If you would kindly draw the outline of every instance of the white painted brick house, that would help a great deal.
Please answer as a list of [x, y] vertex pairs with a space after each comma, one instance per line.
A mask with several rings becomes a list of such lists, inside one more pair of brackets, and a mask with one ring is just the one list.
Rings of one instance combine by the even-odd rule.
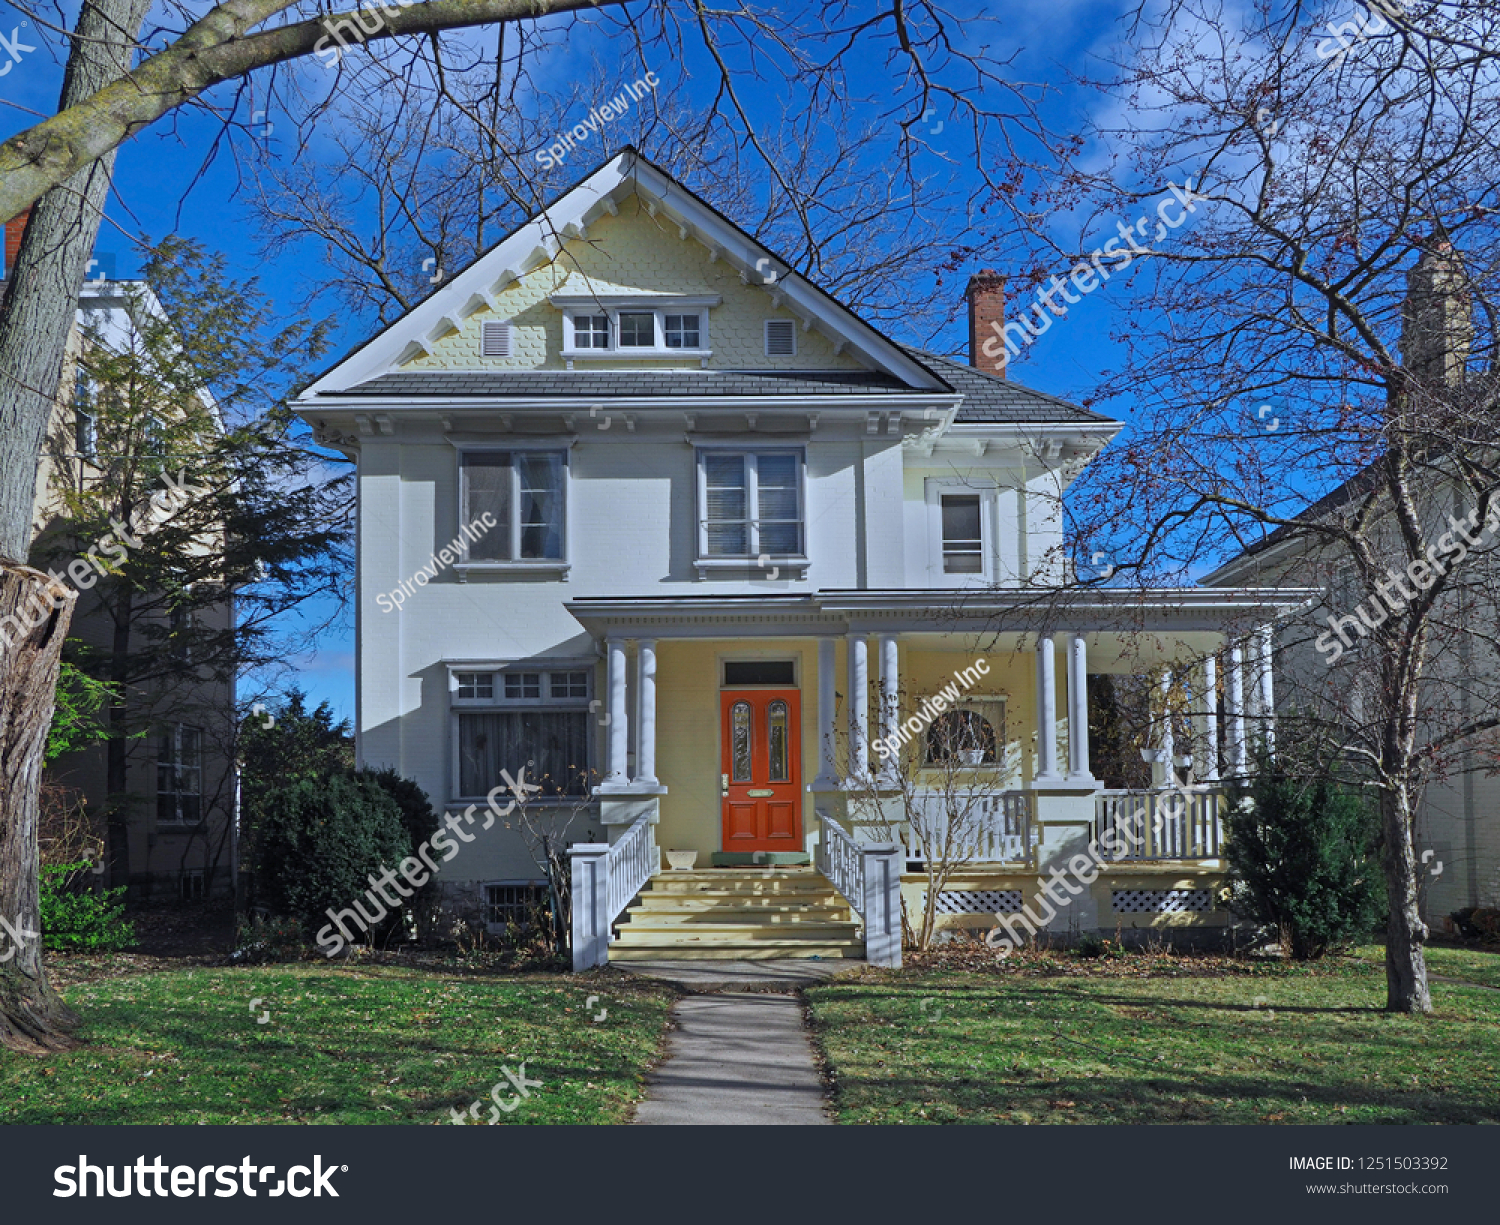
[[[412, 775], [446, 812], [459, 815], [524, 766], [548, 788], [534, 803], [569, 808], [585, 790], [598, 847], [576, 851], [574, 917], [580, 965], [603, 959], [618, 912], [645, 886], [645, 901], [734, 881], [750, 891], [805, 890], [810, 911], [756, 924], [740, 904], [710, 941], [690, 907], [651, 919], [636, 906], [613, 954], [844, 955], [892, 959], [890, 898], [919, 901], [922, 882], [900, 850], [874, 851], [850, 804], [850, 781], [888, 768], [869, 745], [950, 678], [984, 658], [987, 670], [935, 724], [968, 737], [965, 761], [995, 777], [986, 846], [943, 901], [953, 923], [987, 927], [1001, 906], [1036, 899], [1044, 878], [1108, 825], [1140, 820], [1144, 798], [1103, 792], [1089, 768], [1085, 675], [1164, 664], [1208, 669], [1195, 789], [1169, 857], [1161, 840], [1114, 863], [1048, 924], [1062, 930], [1222, 923], [1211, 892], [1221, 882], [1215, 780], [1243, 764], [1247, 717], [1269, 721], [1268, 671], [1242, 678], [1242, 647], [1298, 593], [1073, 587], [1061, 511], [1065, 488], [1120, 428], [1111, 420], [987, 372], [910, 348], [872, 328], [638, 153], [627, 148], [311, 385], [298, 403], [320, 440], [358, 460], [358, 735], [360, 760]], [[461, 846], [441, 875], [449, 891], [484, 891], [497, 908], [539, 874], [521, 836], [497, 823]], [[712, 872], [661, 875], [660, 849], [697, 852], [700, 865], [763, 862], [790, 868], [757, 884]], [[1000, 322], [1001, 285], [991, 273], [970, 282], [971, 347]], [[1224, 727], [1216, 714], [1215, 654], [1227, 644]], [[927, 731], [907, 745], [919, 771], [940, 746]], [[821, 850], [820, 873], [790, 867]]]

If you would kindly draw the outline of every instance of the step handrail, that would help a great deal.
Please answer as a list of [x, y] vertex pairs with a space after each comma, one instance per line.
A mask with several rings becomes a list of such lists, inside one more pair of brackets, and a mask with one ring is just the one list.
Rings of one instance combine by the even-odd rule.
[[613, 844], [582, 844], [568, 849], [571, 869], [572, 956], [574, 972], [607, 964], [613, 922], [660, 870], [660, 856], [648, 816], [637, 817]]
[[848, 902], [863, 922], [867, 962], [871, 965], [899, 968], [901, 964], [902, 934], [901, 870], [905, 850], [897, 843], [858, 844], [841, 825], [822, 809], [817, 809], [819, 836], [816, 864], [818, 870]]

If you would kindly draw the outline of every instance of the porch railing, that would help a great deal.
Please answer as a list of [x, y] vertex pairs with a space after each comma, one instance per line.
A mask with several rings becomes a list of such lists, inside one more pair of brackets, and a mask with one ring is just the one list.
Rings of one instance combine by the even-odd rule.
[[857, 843], [845, 828], [819, 808], [817, 812], [819, 832], [816, 866], [861, 918], [864, 929], [867, 963], [878, 966], [900, 968], [902, 935], [900, 887], [902, 848], [896, 843]]
[[1032, 795], [1017, 790], [976, 797], [963, 796], [951, 797], [941, 792], [925, 792], [916, 797], [917, 805], [899, 832], [909, 858], [918, 859], [941, 856], [952, 862], [1032, 864], [1035, 850]]
[[607, 964], [613, 922], [660, 869], [660, 856], [648, 818], [642, 817], [633, 821], [615, 844], [587, 844], [571, 848], [573, 968], [577, 971]]
[[[1215, 859], [1222, 857], [1223, 832], [1222, 827], [1223, 793], [1215, 789], [1162, 789], [1140, 791], [1110, 790], [1096, 792], [1093, 837], [1108, 859], [1115, 861]], [[1114, 848], [1123, 842], [1123, 854]]]

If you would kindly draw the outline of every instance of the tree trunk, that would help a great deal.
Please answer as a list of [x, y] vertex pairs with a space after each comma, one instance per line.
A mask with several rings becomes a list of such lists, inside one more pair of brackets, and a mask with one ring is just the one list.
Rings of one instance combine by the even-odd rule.
[[38, 863], [39, 786], [47, 733], [50, 725], [62, 648], [77, 595], [30, 567], [0, 563], [0, 644], [0, 692], [0, 798], [0, 916], [9, 922], [0, 963], [0, 1046], [36, 1054], [73, 1046], [69, 1033], [79, 1021], [49, 985], [41, 958]]
[[[20, 564], [30, 551], [39, 461], [60, 381], [62, 364], [77, 308], [78, 293], [96, 237], [113, 165], [112, 153], [42, 198], [34, 209], [0, 303], [0, 616], [33, 607], [44, 591], [45, 576]], [[14, 643], [0, 657], [0, 914], [25, 931], [39, 931], [37, 827], [41, 776], [61, 653], [76, 596], [71, 593], [27, 632], [15, 621]], [[39, 938], [26, 938], [15, 955], [0, 965], [0, 1045], [35, 1052], [65, 1048], [77, 1019], [47, 985]], [[126, 71], [149, 0], [84, 0], [60, 96], [63, 108], [85, 98]]]
[[1417, 887], [1417, 870], [1411, 836], [1412, 825], [1410, 804], [1406, 792], [1386, 789], [1380, 794], [1383, 836], [1383, 858], [1389, 907], [1386, 938], [1387, 1011], [1408, 1013], [1430, 1013], [1432, 1009], [1423, 948], [1430, 931], [1420, 917]]

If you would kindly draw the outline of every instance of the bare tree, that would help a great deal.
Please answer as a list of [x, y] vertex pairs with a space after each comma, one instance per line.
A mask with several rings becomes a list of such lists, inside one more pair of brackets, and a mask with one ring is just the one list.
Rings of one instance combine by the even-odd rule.
[[[1053, 261], [1075, 258], [1157, 198], [1192, 201], [1196, 219], [1177, 231], [1143, 229], [1123, 363], [1100, 386], [1098, 400], [1134, 400], [1136, 431], [1090, 466], [1075, 501], [1083, 545], [1130, 561], [1149, 582], [1176, 582], [1249, 547], [1253, 560], [1223, 571], [1224, 581], [1332, 586], [1328, 604], [1279, 644], [1294, 691], [1280, 697], [1336, 731], [1340, 757], [1379, 795], [1387, 901], [1387, 1008], [1430, 1012], [1412, 828], [1423, 789], [1482, 747], [1492, 762], [1500, 689], [1494, 610], [1500, 605], [1491, 541], [1460, 550], [1445, 517], [1452, 512], [1483, 525], [1500, 505], [1495, 396], [1497, 191], [1493, 169], [1500, 136], [1500, 98], [1493, 89], [1500, 11], [1469, 0], [1355, 12], [1358, 36], [1336, 43], [1325, 23], [1344, 9], [1233, 12], [1199, 0], [1173, 0], [1162, 9], [1137, 12], [1129, 50], [1108, 82], [1111, 120], [1071, 165], [1091, 211], [1076, 243], [1035, 231]], [[1384, 610], [1358, 636], [1359, 677], [1326, 665], [1327, 618], [1352, 614], [1358, 605]], [[1393, 598], [1393, 576], [1412, 574], [1411, 589]]]

